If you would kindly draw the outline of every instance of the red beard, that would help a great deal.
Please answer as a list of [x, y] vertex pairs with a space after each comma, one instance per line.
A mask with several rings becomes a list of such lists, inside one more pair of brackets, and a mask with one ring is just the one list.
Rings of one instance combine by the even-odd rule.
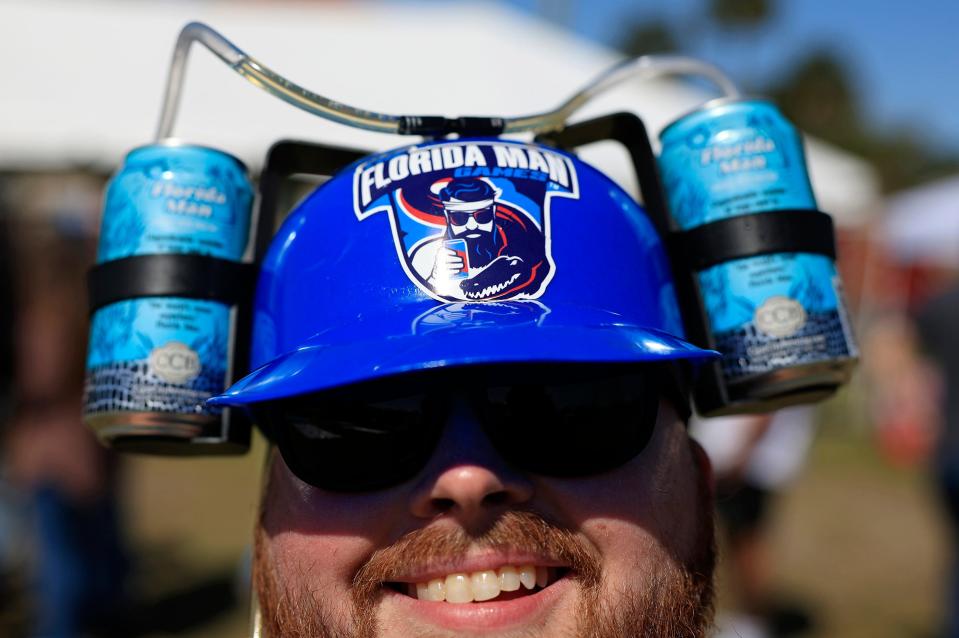
[[502, 516], [482, 537], [472, 537], [460, 530], [452, 531], [427, 528], [410, 533], [391, 546], [375, 552], [357, 574], [352, 588], [353, 622], [351, 627], [340, 627], [324, 603], [323, 593], [292, 589], [282, 579], [271, 560], [267, 535], [262, 524], [258, 525], [255, 536], [253, 579], [259, 601], [264, 638], [372, 638], [376, 635], [375, 608], [383, 586], [403, 565], [436, 557], [462, 554], [470, 547], [508, 547], [561, 557], [570, 566], [584, 591], [577, 638], [663, 638], [704, 638], [713, 623], [713, 577], [716, 555], [714, 537], [712, 496], [708, 476], [698, 471], [697, 531], [694, 546], [681, 554], [674, 547], [671, 560], [662, 563], [652, 585], [617, 600], [616, 605], [608, 604], [601, 591], [602, 574], [598, 559], [573, 532], [561, 528], [530, 512], [512, 511]]

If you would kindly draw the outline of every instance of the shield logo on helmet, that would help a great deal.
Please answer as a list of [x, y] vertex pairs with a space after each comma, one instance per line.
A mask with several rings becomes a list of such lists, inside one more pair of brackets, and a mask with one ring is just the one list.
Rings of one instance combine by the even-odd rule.
[[491, 140], [446, 142], [404, 149], [364, 160], [354, 170], [354, 210], [359, 221], [381, 212], [389, 215], [397, 255], [406, 274], [425, 293], [441, 301], [479, 302], [496, 300], [537, 298], [545, 291], [556, 270], [550, 248], [550, 202], [554, 197], [579, 198], [575, 166], [569, 157], [541, 146]]

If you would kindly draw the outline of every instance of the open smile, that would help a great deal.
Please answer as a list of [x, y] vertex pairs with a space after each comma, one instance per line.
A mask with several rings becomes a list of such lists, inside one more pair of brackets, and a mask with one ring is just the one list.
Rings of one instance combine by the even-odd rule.
[[459, 604], [509, 600], [531, 595], [546, 588], [567, 574], [569, 569], [562, 567], [535, 566], [536, 565], [506, 565], [499, 568], [474, 571], [470, 573], [458, 572], [443, 574], [416, 582], [394, 582], [386, 583], [387, 587], [422, 601], [441, 602]]
[[501, 631], [513, 626], [541, 621], [562, 595], [572, 587], [574, 573], [568, 566], [545, 560], [531, 560], [528, 556], [526, 560], [496, 560], [470, 561], [444, 568], [425, 569], [383, 584], [388, 603], [397, 605], [404, 615], [410, 615], [432, 624], [460, 631]]

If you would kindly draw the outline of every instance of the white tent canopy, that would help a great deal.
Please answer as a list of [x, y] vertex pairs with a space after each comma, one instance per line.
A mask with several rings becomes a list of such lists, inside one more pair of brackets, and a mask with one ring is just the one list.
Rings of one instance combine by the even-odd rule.
[[[129, 149], [152, 141], [164, 83], [176, 34], [187, 21], [203, 20], [226, 35], [242, 49], [295, 82], [327, 96], [358, 107], [395, 114], [520, 115], [552, 109], [619, 57], [614, 52], [495, 3], [439, 4], [161, 2], [6, 0], [0, 5], [0, 54], [5, 61], [4, 88], [0, 95], [0, 169], [43, 170], [81, 165], [111, 171]], [[411, 140], [343, 127], [292, 108], [245, 82], [207, 51], [194, 46], [176, 135], [188, 141], [223, 148], [257, 168], [271, 143], [280, 138], [304, 139], [375, 150], [398, 146]], [[841, 224], [859, 223], [878, 197], [876, 174], [864, 161], [811, 139], [808, 148], [812, 179], [822, 208], [834, 214]], [[679, 83], [636, 81], [607, 93], [588, 105], [575, 119], [629, 109], [642, 116], [652, 134], [710, 96]], [[625, 153], [613, 145], [598, 145], [582, 155], [635, 193]]]
[[895, 259], [907, 263], [931, 263], [959, 267], [959, 176], [953, 176], [904, 191], [892, 196], [887, 200], [885, 217], [880, 228], [880, 238]]

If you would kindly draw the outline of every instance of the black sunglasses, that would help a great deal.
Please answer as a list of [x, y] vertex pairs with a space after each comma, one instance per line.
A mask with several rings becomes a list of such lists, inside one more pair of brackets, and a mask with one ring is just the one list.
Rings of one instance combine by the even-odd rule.
[[463, 226], [467, 224], [470, 217], [474, 218], [478, 224], [486, 224], [492, 221], [495, 216], [495, 203], [485, 208], [474, 211], [457, 211], [445, 210], [448, 216], [451, 224], [458, 226]]
[[543, 380], [530, 369], [524, 378], [504, 383], [497, 374], [481, 375], [450, 371], [441, 378], [434, 374], [415, 380], [407, 377], [402, 385], [374, 383], [344, 391], [269, 402], [252, 407], [256, 420], [278, 447], [289, 469], [302, 481], [325, 490], [345, 492], [371, 491], [395, 486], [412, 478], [425, 467], [436, 447], [455, 397], [467, 401], [496, 450], [515, 468], [537, 474], [558, 477], [586, 477], [619, 467], [643, 452], [655, 429], [661, 397], [670, 400], [681, 418], [689, 417], [682, 379], [662, 366], [650, 365], [586, 376], [550, 373]]

